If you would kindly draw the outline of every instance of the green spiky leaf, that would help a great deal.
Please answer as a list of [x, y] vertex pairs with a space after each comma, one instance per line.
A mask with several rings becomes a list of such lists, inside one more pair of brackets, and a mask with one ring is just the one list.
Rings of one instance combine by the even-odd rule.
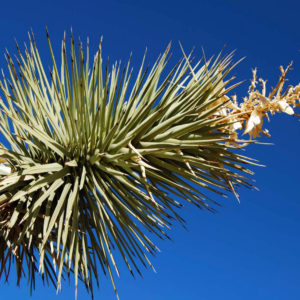
[[143, 62], [137, 76], [134, 80], [128, 64], [122, 71], [121, 64], [103, 65], [101, 42], [92, 64], [89, 66], [89, 46], [87, 42], [86, 57], [81, 42], [76, 50], [71, 36], [70, 55], [63, 40], [60, 66], [55, 59], [48, 36], [52, 65], [50, 76], [44, 68], [33, 35], [23, 55], [18, 46], [17, 64], [6, 54], [10, 79], [3, 77], [1, 87], [4, 98], [0, 100], [0, 131], [10, 146], [1, 145], [0, 155], [12, 172], [0, 175], [0, 274], [8, 279], [11, 262], [15, 262], [18, 280], [25, 274], [34, 289], [36, 272], [40, 272], [44, 281], [53, 283], [59, 290], [63, 276], [74, 272], [76, 289], [78, 279], [82, 280], [89, 291], [93, 294], [93, 279], [98, 286], [101, 272], [110, 277], [115, 289], [114, 277], [118, 272], [118, 262], [115, 258], [116, 248], [132, 274], [140, 274], [139, 263], [152, 266], [148, 256], [155, 254], [157, 248], [148, 236], [168, 237], [166, 231], [174, 220], [184, 223], [177, 210], [186, 202], [214, 212], [214, 201], [207, 197], [207, 190], [220, 194], [233, 191], [239, 186], [253, 187], [245, 175], [252, 173], [243, 165], [252, 163], [228, 145], [229, 135], [227, 131], [228, 120], [218, 113], [222, 107], [219, 101], [224, 91], [230, 91], [230, 80], [224, 81], [231, 70], [231, 56], [191, 65], [191, 56], [185, 56], [168, 74], [164, 73], [168, 60], [169, 46], [149, 72], [144, 70]]

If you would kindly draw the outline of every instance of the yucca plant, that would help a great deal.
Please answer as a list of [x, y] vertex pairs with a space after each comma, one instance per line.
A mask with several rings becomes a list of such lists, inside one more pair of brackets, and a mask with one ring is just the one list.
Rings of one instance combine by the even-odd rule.
[[[129, 62], [122, 70], [120, 63], [110, 66], [102, 61], [102, 41], [92, 63], [89, 57], [89, 42], [84, 52], [81, 42], [75, 47], [72, 35], [69, 56], [63, 39], [60, 66], [56, 61], [48, 38], [53, 67], [49, 72], [45, 70], [34, 39], [31, 34], [29, 46], [23, 54], [17, 45], [18, 56], [15, 63], [7, 52], [6, 57], [10, 80], [3, 75], [1, 86], [2, 92], [0, 122], [0, 130], [6, 141], [0, 145], [0, 274], [8, 281], [11, 265], [15, 265], [18, 283], [23, 275], [27, 277], [32, 290], [35, 286], [35, 276], [38, 271], [45, 283], [52, 283], [60, 290], [62, 277], [74, 274], [76, 290], [78, 278], [82, 281], [93, 296], [93, 285], [99, 283], [102, 273], [110, 277], [115, 290], [114, 275], [119, 273], [114, 256], [117, 250], [132, 274], [141, 274], [139, 264], [152, 266], [148, 254], [154, 255], [158, 248], [150, 241], [149, 234], [168, 239], [166, 231], [174, 220], [184, 223], [177, 211], [186, 201], [213, 212], [216, 201], [207, 197], [207, 190], [222, 195], [229, 191], [238, 196], [236, 189], [241, 186], [252, 188], [251, 180], [247, 176], [253, 173], [245, 166], [256, 162], [238, 153], [238, 148], [253, 141], [239, 139], [237, 130], [243, 128], [255, 137], [262, 129], [262, 118], [267, 112], [284, 111], [290, 113], [291, 105], [296, 105], [299, 98], [299, 87], [283, 94], [281, 86], [276, 86], [278, 93], [268, 96], [255, 90], [255, 76], [247, 99], [240, 105], [226, 95], [236, 86], [228, 75], [234, 66], [231, 61], [233, 55], [195, 62], [192, 66], [191, 54], [187, 57], [183, 51], [183, 59], [168, 73], [164, 74], [170, 47], [161, 55], [151, 69], [144, 68], [144, 60], [134, 80]], [[261, 97], [266, 98], [263, 107]]]

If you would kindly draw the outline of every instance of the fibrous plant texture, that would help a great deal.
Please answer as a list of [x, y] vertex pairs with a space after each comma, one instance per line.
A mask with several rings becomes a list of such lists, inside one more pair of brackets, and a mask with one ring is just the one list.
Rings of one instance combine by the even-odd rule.
[[174, 220], [184, 223], [177, 210], [187, 201], [203, 209], [214, 211], [215, 202], [207, 196], [207, 190], [220, 194], [233, 192], [238, 197], [238, 187], [243, 186], [252, 188], [251, 182], [247, 177], [253, 173], [246, 167], [256, 162], [238, 153], [237, 149], [254, 141], [240, 138], [240, 129], [254, 137], [258, 136], [260, 132], [268, 134], [262, 127], [262, 119], [270, 113], [281, 112], [294, 114], [293, 106], [299, 105], [300, 86], [283, 91], [286, 70], [282, 69], [282, 75], [277, 86], [267, 96], [265, 82], [262, 80], [262, 92], [257, 91], [256, 70], [247, 96], [241, 103], [227, 95], [236, 85], [228, 75], [234, 66], [231, 62], [232, 55], [194, 62], [183, 51], [183, 59], [167, 73], [163, 73], [168, 61], [169, 47], [158, 59], [151, 69], [144, 68], [144, 60], [134, 79], [129, 63], [122, 69], [120, 63], [110, 67], [108, 63], [103, 64], [101, 43], [93, 61], [89, 61], [89, 43], [84, 50], [80, 42], [76, 48], [72, 36], [69, 51], [63, 39], [59, 66], [53, 54], [49, 37], [48, 41], [53, 66], [49, 72], [44, 69], [33, 35], [23, 54], [17, 45], [18, 56], [14, 61], [7, 52], [9, 79], [4, 76], [1, 83], [2, 97], [0, 101], [0, 127], [3, 143], [0, 148], [0, 274], [8, 279], [12, 264], [16, 269], [18, 283], [23, 275], [28, 278], [32, 289], [35, 285], [35, 276], [38, 271], [46, 283], [52, 282], [59, 290], [63, 276], [74, 274], [76, 290], [78, 279], [82, 280], [88, 290], [93, 294], [93, 284], [99, 285], [102, 274], [109, 275], [116, 291], [113, 277], [118, 273], [117, 262], [114, 257], [117, 250], [132, 274], [140, 273], [139, 264], [152, 266], [148, 256], [154, 254], [158, 249], [150, 239], [154, 235], [163, 238], [168, 237], [166, 231]]

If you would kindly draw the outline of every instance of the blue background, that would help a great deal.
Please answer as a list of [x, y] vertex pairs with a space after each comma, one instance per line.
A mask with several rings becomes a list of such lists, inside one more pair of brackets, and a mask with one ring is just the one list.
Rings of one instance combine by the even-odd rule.
[[[225, 206], [214, 215], [189, 206], [181, 212], [188, 222], [188, 232], [176, 224], [170, 233], [174, 241], [158, 241], [162, 253], [152, 260], [157, 270], [157, 274], [145, 269], [144, 279], [133, 279], [121, 264], [121, 278], [116, 282], [121, 299], [157, 300], [168, 299], [197, 300], [284, 299], [295, 300], [300, 299], [300, 224], [299, 169], [300, 124], [296, 117], [281, 115], [273, 116], [271, 124], [266, 124], [272, 135], [271, 139], [261, 141], [273, 142], [276, 146], [263, 146], [249, 147], [245, 153], [260, 160], [267, 168], [254, 168], [256, 183], [260, 192], [241, 190], [241, 205], [231, 196], [227, 199], [214, 198]], [[135, 0], [125, 1], [57, 0], [47, 1], [17, 0], [11, 1], [1, 0], [0, 5], [0, 53], [4, 53], [6, 46], [12, 54], [16, 52], [13, 41], [16, 37], [20, 44], [27, 40], [27, 31], [33, 28], [44, 62], [50, 63], [45, 36], [45, 26], [48, 26], [54, 47], [58, 55], [64, 30], [68, 32], [72, 25], [75, 36], [80, 35], [83, 40], [89, 35], [94, 51], [101, 36], [104, 36], [104, 55], [109, 55], [111, 62], [120, 59], [125, 62], [132, 50], [134, 55], [133, 64], [136, 70], [147, 45], [148, 48], [148, 63], [152, 63], [172, 39], [173, 64], [180, 56], [179, 39], [188, 52], [194, 45], [199, 59], [202, 45], [207, 56], [218, 53], [226, 43], [226, 52], [236, 49], [236, 59], [246, 56], [245, 60], [234, 70], [240, 80], [250, 80], [251, 68], [257, 66], [261, 77], [269, 79], [269, 85], [275, 85], [279, 74], [278, 67], [294, 60], [294, 70], [289, 73], [290, 83], [297, 84], [300, 80], [300, 38], [299, 21], [300, 1], [281, 1], [191, 1], [163, 0], [141, 1]], [[16, 288], [13, 275], [9, 284], [1, 283], [1, 299], [74, 299], [73, 281], [69, 287], [67, 281], [63, 286], [62, 293], [57, 296], [54, 288], [42, 286], [38, 280], [36, 291], [31, 298], [25, 280]], [[103, 278], [100, 291], [95, 290], [95, 299], [115, 299], [112, 287], [107, 279]], [[245, 95], [249, 84], [245, 83], [236, 91], [239, 96]], [[80, 300], [89, 297], [81, 284], [78, 293]], [[6, 68], [3, 54], [0, 58], [0, 67]]]

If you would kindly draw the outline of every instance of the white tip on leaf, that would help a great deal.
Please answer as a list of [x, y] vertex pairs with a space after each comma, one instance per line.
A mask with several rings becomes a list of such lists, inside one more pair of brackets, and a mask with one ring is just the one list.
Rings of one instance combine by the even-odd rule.
[[11, 168], [7, 166], [3, 165], [0, 165], [0, 175], [7, 175], [11, 174]]

